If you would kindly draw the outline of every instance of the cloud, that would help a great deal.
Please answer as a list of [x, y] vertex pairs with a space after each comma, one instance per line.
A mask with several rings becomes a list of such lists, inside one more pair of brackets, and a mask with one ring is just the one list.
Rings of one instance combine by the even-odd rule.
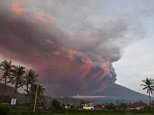
[[[26, 10], [26, 14], [24, 11], [31, 6], [26, 6], [27, 2], [20, 2], [21, 6], [18, 4], [13, 3], [15, 6], [15, 13], [11, 14], [12, 9], [7, 11], [3, 9], [0, 13], [0, 33], [0, 54], [10, 59], [27, 65], [33, 67], [40, 75], [40, 80], [44, 83], [48, 90], [50, 95], [72, 95], [81, 94], [90, 95], [94, 94], [103, 90], [110, 85], [114, 84], [116, 80], [116, 74], [114, 68], [112, 67], [112, 63], [119, 60], [121, 57], [121, 50], [127, 45], [133, 41], [137, 39], [141, 39], [143, 34], [142, 29], [137, 27], [139, 23], [133, 22], [129, 22], [126, 18], [112, 17], [103, 20], [99, 25], [94, 21], [87, 20], [82, 22], [84, 15], [82, 14], [87, 14], [92, 5], [86, 2], [77, 2], [77, 4], [85, 3], [83, 5], [84, 7], [80, 6], [82, 10], [77, 11], [72, 8], [77, 8], [76, 4], [71, 3], [69, 2], [64, 4], [64, 7], [62, 2], [48, 2], [52, 5], [46, 8], [48, 9], [40, 13], [40, 7], [35, 7], [39, 9], [35, 11]], [[37, 2], [30, 1], [29, 4], [33, 5], [37, 5], [44, 4], [48, 6], [47, 3]], [[50, 23], [50, 19], [54, 19], [54, 23]], [[7, 5], [12, 3], [5, 3], [5, 7]], [[82, 13], [82, 11], [86, 9], [88, 9]], [[48, 13], [51, 9], [51, 14]], [[49, 8], [53, 5], [52, 9]], [[87, 16], [93, 17], [91, 16], [88, 14]], [[65, 7], [69, 6], [68, 9]], [[90, 12], [94, 12], [93, 10]]]
[[17, 0], [12, 4], [12, 8], [11, 8], [13, 13], [18, 16], [24, 15], [23, 14], [25, 11], [25, 9], [19, 5], [19, 4], [18, 0]]

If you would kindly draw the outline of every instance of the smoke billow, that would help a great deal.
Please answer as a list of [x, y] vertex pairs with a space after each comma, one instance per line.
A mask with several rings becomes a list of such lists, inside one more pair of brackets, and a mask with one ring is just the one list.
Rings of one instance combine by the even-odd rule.
[[[110, 85], [114, 84], [116, 80], [116, 74], [114, 69], [112, 65], [113, 62], [118, 61], [121, 57], [121, 49], [129, 43], [131, 43], [134, 39], [138, 39], [142, 36], [142, 31], [137, 31], [136, 25], [133, 24], [124, 19], [109, 19], [104, 21], [99, 25], [89, 22], [82, 21], [82, 18], [76, 22], [77, 25], [71, 24], [75, 22], [70, 19], [70, 20], [70, 24], [67, 29], [67, 23], [69, 23], [66, 19], [69, 19], [68, 15], [64, 9], [68, 4], [64, 7], [63, 5], [59, 10], [54, 7], [50, 9], [52, 13], [48, 18], [44, 15], [34, 12], [27, 11], [25, 7], [14, 6], [12, 11], [12, 9], [6, 11], [4, 7], [0, 14], [0, 54], [7, 58], [27, 65], [33, 67], [40, 75], [40, 79], [45, 85], [50, 95], [74, 95], [78, 94], [85, 95], [93, 95], [98, 92], [102, 91]], [[62, 16], [64, 20], [58, 19]], [[57, 3], [57, 7], [62, 4]], [[50, 17], [54, 18], [55, 22]], [[7, 5], [10, 3], [4, 3]], [[72, 18], [77, 18], [69, 16]], [[65, 25], [66, 27], [62, 27]]]

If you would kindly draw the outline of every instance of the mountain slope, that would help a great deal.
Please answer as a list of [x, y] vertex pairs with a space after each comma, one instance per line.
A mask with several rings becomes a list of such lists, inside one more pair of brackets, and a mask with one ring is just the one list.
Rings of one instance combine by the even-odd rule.
[[21, 103], [21, 104], [29, 101], [27, 97], [25, 95], [18, 92], [16, 94], [14, 88], [9, 86], [4, 86], [4, 85], [0, 83], [0, 96], [8, 96], [12, 98], [16, 98], [17, 99], [17, 103]]
[[121, 99], [130, 100], [135, 101], [144, 100], [148, 100], [148, 96], [137, 92], [127, 88], [123, 86], [116, 84], [114, 84], [110, 86], [101, 92], [94, 94], [95, 95], [100, 96], [104, 96], [115, 97]]
[[4, 85], [0, 83], [0, 96], [4, 95], [7, 96], [13, 96], [15, 93], [14, 88], [9, 86], [4, 86]]

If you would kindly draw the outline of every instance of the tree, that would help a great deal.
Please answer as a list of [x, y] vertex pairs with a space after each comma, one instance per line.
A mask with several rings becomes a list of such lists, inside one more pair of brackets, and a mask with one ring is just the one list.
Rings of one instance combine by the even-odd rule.
[[120, 103], [118, 106], [118, 107], [120, 110], [124, 110], [124, 112], [127, 108], [127, 104], [125, 103]]
[[2, 81], [4, 81], [3, 85], [4, 84], [6, 86], [8, 82], [7, 80], [8, 80], [11, 75], [12, 67], [12, 62], [10, 61], [4, 60], [6, 61], [2, 61], [0, 65], [0, 69], [2, 73]]
[[142, 87], [143, 85], [143, 90], [147, 90], [147, 92], [149, 96], [149, 103], [152, 108], [151, 103], [151, 95], [153, 94], [154, 90], [154, 79], [148, 78], [145, 79], [141, 81], [145, 84], [141, 84]]
[[26, 93], [29, 94], [30, 90], [31, 87], [38, 81], [37, 77], [39, 76], [36, 74], [35, 73], [31, 68], [26, 74], [25, 77], [25, 83], [26, 89]]
[[42, 85], [38, 84], [33, 84], [30, 89], [31, 89], [29, 93], [30, 95], [29, 96], [31, 97], [33, 105], [34, 105], [33, 111], [35, 112], [36, 106], [41, 103], [44, 103], [44, 100], [43, 100], [45, 96], [43, 95], [45, 94], [46, 90]]
[[22, 87], [24, 84], [24, 79], [23, 78], [25, 74], [25, 68], [22, 66], [14, 66], [14, 70], [13, 68], [12, 73], [14, 80], [15, 88], [15, 92], [17, 92], [18, 88]]
[[56, 99], [55, 99], [53, 100], [52, 100], [51, 104], [52, 108], [54, 111], [58, 111], [62, 109], [60, 102]]
[[105, 108], [108, 110], [115, 110], [116, 107], [115, 106], [113, 103], [108, 103], [110, 104], [105, 105]]
[[[41, 85], [40, 84], [33, 84], [30, 89], [29, 94], [32, 100], [34, 100], [36, 95], [37, 95], [37, 99], [39, 99], [40, 100], [44, 98], [45, 95], [46, 89]], [[37, 93], [37, 94], [36, 94]]]
[[45, 93], [46, 90], [42, 85], [38, 84], [33, 84], [31, 87], [31, 95], [32, 93], [35, 97], [36, 90], [37, 92], [37, 96], [39, 97], [43, 97]]

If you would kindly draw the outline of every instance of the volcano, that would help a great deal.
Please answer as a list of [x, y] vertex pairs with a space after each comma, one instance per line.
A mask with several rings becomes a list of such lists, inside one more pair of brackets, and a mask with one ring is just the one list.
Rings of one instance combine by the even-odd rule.
[[117, 101], [122, 102], [133, 102], [142, 101], [148, 103], [149, 101], [149, 99], [147, 95], [139, 93], [140, 92], [137, 92], [125, 87], [118, 84], [115, 84], [111, 85], [102, 91], [89, 96], [73, 96], [68, 98], [71, 98], [79, 100], [83, 100], [81, 99], [91, 101], [95, 103], [117, 103]]
[[100, 96], [113, 97], [119, 99], [134, 101], [147, 100], [148, 100], [148, 96], [132, 90], [123, 86], [122, 86], [118, 84], [115, 84], [111, 85], [101, 92], [94, 94], [95, 95]]

